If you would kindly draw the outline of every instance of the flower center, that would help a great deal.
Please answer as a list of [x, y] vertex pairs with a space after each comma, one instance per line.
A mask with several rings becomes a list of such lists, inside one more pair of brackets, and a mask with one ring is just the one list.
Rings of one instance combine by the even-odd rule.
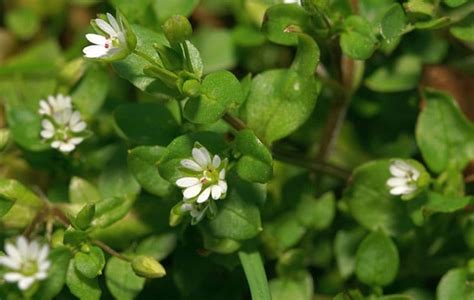
[[35, 260], [25, 260], [27, 261], [23, 261], [20, 271], [23, 275], [28, 276], [34, 275], [35, 274], [39, 271], [37, 263]]
[[219, 173], [217, 169], [211, 168], [208, 167], [203, 173], [203, 177], [200, 180], [202, 184], [213, 184], [218, 182], [219, 178]]

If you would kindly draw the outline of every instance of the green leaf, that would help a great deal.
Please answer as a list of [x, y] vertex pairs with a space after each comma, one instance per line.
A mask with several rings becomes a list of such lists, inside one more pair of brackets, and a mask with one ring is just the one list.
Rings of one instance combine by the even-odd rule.
[[302, 76], [311, 76], [315, 73], [320, 57], [320, 51], [318, 46], [312, 37], [306, 34], [294, 32], [298, 37], [298, 46], [296, 55], [292, 64], [291, 68], [298, 72]]
[[270, 180], [273, 174], [272, 161], [272, 157], [270, 152], [266, 146], [257, 138], [251, 130], [246, 129], [241, 131], [238, 133], [235, 141], [237, 150], [241, 152], [243, 156], [239, 160], [237, 164], [237, 174], [243, 179], [252, 182], [257, 182], [264, 183]]
[[41, 126], [41, 116], [35, 111], [30, 110], [30, 109], [17, 106], [13, 107], [7, 107], [7, 112], [6, 116], [9, 126], [12, 138], [19, 146], [31, 151], [41, 151], [50, 148], [50, 146], [42, 141], [40, 136]]
[[90, 120], [101, 108], [106, 98], [109, 87], [109, 77], [106, 71], [102, 68], [94, 67], [90, 67], [71, 95], [72, 101], [77, 109], [81, 112], [81, 116], [86, 120]]
[[[134, 53], [132, 53], [124, 59], [113, 63], [112, 64], [119, 76], [129, 81], [139, 89], [150, 94], [163, 99], [167, 99], [179, 96], [176, 91], [170, 88], [163, 82], [155, 78], [145, 74], [143, 70], [144, 68], [152, 65], [150, 62]], [[167, 41], [163, 33], [158, 33], [137, 25], [132, 25], [131, 27], [137, 38], [137, 49], [152, 57], [160, 63], [158, 55], [152, 45], [155, 43], [162, 45], [167, 45]]]
[[340, 273], [343, 278], [347, 278], [353, 274], [355, 269], [356, 260], [355, 255], [357, 249], [360, 243], [364, 237], [366, 233], [362, 228], [358, 227], [350, 230], [339, 230], [336, 234], [334, 245], [334, 250], [336, 258], [338, 269]]
[[464, 300], [472, 299], [474, 296], [474, 290], [472, 287], [472, 282], [469, 281], [469, 274], [466, 269], [462, 268], [456, 268], [448, 271], [441, 279], [437, 287], [436, 294], [438, 300], [466, 299]]
[[239, 255], [240, 261], [244, 269], [247, 280], [251, 291], [252, 299], [265, 300], [271, 300], [272, 298], [268, 285], [267, 277], [265, 271], [262, 259], [260, 253], [255, 250], [253, 251], [239, 251]]
[[471, 14], [460, 22], [450, 28], [450, 31], [452, 35], [461, 40], [468, 42], [473, 42], [474, 40], [474, 13], [471, 13]]
[[383, 93], [404, 91], [413, 89], [418, 86], [419, 79], [421, 75], [422, 67], [420, 59], [413, 55], [402, 55], [394, 61], [390, 62], [380, 67], [365, 79], [365, 85], [369, 88], [374, 91]]
[[405, 13], [401, 5], [395, 2], [385, 14], [381, 21], [381, 32], [384, 38], [390, 41], [397, 37], [401, 35], [406, 25], [406, 18]]
[[103, 198], [116, 197], [121, 197], [127, 199], [134, 199], [138, 194], [140, 190], [140, 186], [128, 169], [126, 165], [122, 165], [123, 161], [120, 161], [119, 164], [113, 164], [109, 163], [105, 170], [100, 174], [98, 186], [101, 194]]
[[167, 19], [175, 15], [189, 16], [193, 11], [199, 2], [199, 0], [175, 0], [171, 1], [165, 0], [158, 0], [152, 2], [152, 7], [155, 14], [159, 22], [162, 23]]
[[426, 163], [433, 172], [440, 173], [449, 168], [458, 170], [462, 170], [471, 159], [474, 158], [474, 126], [462, 113], [451, 97], [441, 92], [428, 89], [424, 91], [425, 107], [419, 116], [416, 127], [416, 134], [417, 142]]
[[79, 177], [72, 177], [69, 186], [69, 198], [70, 202], [78, 204], [95, 203], [99, 202], [102, 198], [99, 191], [96, 186], [86, 180]]
[[[12, 179], [6, 179], [0, 178], [0, 218], [6, 215], [11, 210], [13, 206], [22, 206], [31, 209], [35, 210], [41, 207], [43, 203], [38, 197], [38, 196], [31, 191], [23, 185], [17, 181]], [[12, 215], [14, 218], [15, 214]]]
[[385, 286], [391, 283], [395, 278], [397, 274], [399, 266], [399, 255], [396, 247], [392, 240], [380, 232], [373, 232], [366, 237], [359, 246], [356, 256], [356, 264], [355, 271], [359, 280], [366, 284], [373, 286]]
[[0, 70], [0, 75], [12, 74], [16, 74], [20, 73], [25, 74], [33, 74], [37, 75], [41, 74], [46, 75], [46, 74], [55, 75], [61, 62], [62, 62], [61, 49], [57, 41], [53, 39], [48, 39], [35, 45], [18, 55], [8, 60], [2, 66]]
[[164, 154], [165, 152], [165, 148], [158, 146], [140, 146], [129, 151], [128, 158], [128, 165], [130, 170], [143, 189], [152, 194], [158, 196], [164, 196], [169, 195], [173, 188], [173, 187], [169, 182], [162, 178], [158, 171], [158, 163]]
[[307, 230], [299, 221], [295, 212], [288, 212], [281, 215], [271, 222], [265, 223], [264, 228], [265, 229], [262, 233], [262, 239], [268, 251], [273, 256], [281, 255], [285, 251], [296, 245], [303, 237]]
[[109, 197], [111, 198], [106, 198], [96, 204], [95, 220], [92, 222], [92, 226], [97, 226], [102, 228], [107, 227], [118, 221], [124, 217], [130, 210], [133, 205], [134, 201], [129, 199], [125, 199], [120, 197]]
[[220, 238], [226, 238], [239, 241], [249, 239], [254, 237], [262, 231], [260, 213], [258, 206], [262, 204], [266, 196], [258, 185], [249, 183], [242, 181], [235, 175], [229, 174], [227, 178], [229, 189], [226, 198], [219, 200], [218, 212], [214, 219], [210, 220], [206, 225], [209, 233], [215, 237]]
[[319, 230], [325, 229], [330, 226], [334, 218], [336, 211], [336, 204], [335, 197], [333, 193], [327, 193], [316, 199], [311, 195], [305, 194], [298, 204], [296, 210], [298, 219], [300, 223], [304, 226], [308, 228]]
[[390, 176], [389, 168], [390, 164], [390, 160], [377, 160], [365, 164], [355, 169], [353, 173], [351, 183], [344, 193], [344, 198], [347, 202], [351, 215], [364, 227], [373, 231], [380, 229], [392, 235], [398, 234], [407, 231], [412, 225], [410, 220], [407, 215], [405, 206], [400, 200], [390, 195], [386, 183]]
[[80, 299], [95, 300], [99, 300], [102, 293], [98, 283], [97, 279], [88, 278], [84, 276], [76, 270], [74, 260], [70, 260], [66, 276], [66, 283], [71, 293], [75, 296]]
[[205, 74], [218, 71], [225, 69], [230, 69], [234, 68], [237, 62], [237, 52], [230, 31], [227, 29], [220, 29], [208, 27], [201, 28], [193, 36], [191, 40], [194, 45], [197, 49], [201, 56]]
[[143, 288], [145, 283], [145, 278], [139, 277], [134, 273], [130, 263], [119, 259], [115, 257], [111, 257], [108, 262], [105, 270], [106, 282], [107, 287], [111, 293], [116, 299], [123, 300], [131, 300], [135, 298], [140, 292]]
[[313, 283], [312, 275], [305, 271], [301, 271], [290, 277], [281, 277], [271, 280], [269, 284], [272, 296], [272, 300], [285, 300], [289, 299], [296, 300], [309, 300], [313, 299], [314, 290]]
[[474, 197], [471, 197], [447, 196], [433, 192], [429, 192], [428, 195], [427, 203], [425, 204], [425, 208], [436, 212], [451, 213], [462, 209], [468, 205]]
[[344, 31], [341, 35], [340, 41], [340, 45], [344, 54], [354, 59], [361, 60], [365, 60], [372, 56], [376, 46], [377, 40], [373, 32], [372, 26], [364, 17], [353, 15], [344, 20]]
[[303, 7], [295, 5], [278, 4], [270, 7], [265, 13], [264, 22], [262, 26], [262, 30], [272, 42], [284, 45], [296, 45], [298, 42], [298, 36], [285, 30], [291, 25], [300, 28], [302, 32], [307, 32], [312, 26], [310, 20], [310, 16]]
[[450, 7], [457, 7], [462, 5], [468, 2], [468, 0], [443, 0], [444, 3]]
[[140, 255], [144, 255], [151, 256], [157, 260], [160, 261], [166, 258], [170, 254], [172, 253], [175, 248], [177, 244], [177, 238], [176, 234], [172, 233], [162, 233], [164, 234], [150, 236], [139, 243], [136, 249], [136, 253]]
[[150, 7], [149, 6], [150, 0], [138, 0], [131, 2], [127, 0], [110, 0], [109, 2], [122, 13], [124, 14], [129, 22], [142, 22], [146, 15]]
[[201, 85], [201, 95], [195, 98], [190, 98], [186, 103], [184, 109], [184, 114], [186, 118], [195, 123], [201, 124], [212, 123], [218, 120], [224, 115], [226, 111], [243, 102], [243, 92], [239, 81], [233, 74], [227, 71], [220, 71], [209, 74], [205, 77]]
[[81, 252], [77, 252], [74, 257], [74, 262], [76, 270], [80, 272], [84, 276], [91, 279], [96, 277], [102, 274], [102, 270], [105, 265], [105, 257], [103, 251], [98, 247], [92, 246], [88, 253]]
[[158, 165], [159, 172], [162, 177], [174, 184], [177, 179], [185, 176], [181, 170], [181, 160], [192, 157], [192, 150], [196, 141], [208, 149], [211, 154], [216, 154], [221, 155], [224, 150], [228, 149], [228, 145], [224, 138], [224, 136], [220, 134], [212, 132], [197, 132], [178, 137], [169, 144], [161, 160]]
[[8, 12], [6, 16], [5, 22], [9, 30], [13, 32], [18, 38], [25, 40], [29, 39], [37, 33], [41, 26], [39, 17], [35, 11], [28, 7], [23, 8], [17, 8]]
[[242, 107], [242, 111], [244, 119], [249, 128], [253, 129], [256, 135], [260, 137], [264, 142], [269, 143], [282, 138], [290, 134], [303, 124], [309, 117], [313, 110], [320, 91], [320, 83], [313, 77], [303, 77], [293, 70], [270, 70], [257, 75], [252, 82], [250, 92], [247, 100]]
[[159, 145], [166, 145], [178, 134], [180, 129], [178, 121], [167, 106], [159, 103], [137, 103], [133, 104], [125, 104], [118, 107], [114, 112], [115, 121], [117, 125], [127, 138], [132, 142], [140, 144]]
[[41, 300], [45, 300], [54, 299], [60, 292], [62, 290], [65, 283], [69, 263], [72, 257], [72, 253], [68, 248], [64, 247], [60, 247], [51, 250], [49, 254], [48, 258], [51, 263], [51, 266], [48, 271], [48, 278], [42, 281], [35, 295], [34, 299]]

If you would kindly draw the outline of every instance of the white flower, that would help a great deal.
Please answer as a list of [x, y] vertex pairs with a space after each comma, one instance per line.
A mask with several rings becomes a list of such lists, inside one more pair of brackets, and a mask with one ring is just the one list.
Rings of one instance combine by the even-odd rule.
[[404, 161], [400, 160], [396, 160], [391, 163], [389, 169], [392, 176], [389, 180], [388, 178], [387, 184], [390, 189], [390, 193], [393, 195], [405, 195], [413, 193], [417, 188], [417, 181], [420, 176], [420, 172], [416, 168]]
[[19, 289], [24, 290], [28, 289], [35, 281], [44, 280], [47, 276], [47, 272], [51, 264], [48, 259], [49, 247], [46, 245], [40, 246], [39, 242], [33, 241], [29, 243], [25, 237], [19, 236], [16, 241], [16, 245], [10, 243], [6, 243], [5, 248], [6, 256], [0, 257], [0, 264], [8, 269], [8, 272], [3, 275], [4, 281], [13, 283], [17, 282]]
[[72, 109], [71, 98], [67, 96], [57, 95], [56, 97], [53, 96], [49, 96], [47, 101], [43, 100], [40, 101], [40, 106], [39, 113], [44, 116], [41, 123], [42, 127], [40, 134], [43, 139], [50, 143], [53, 148], [58, 149], [63, 152], [70, 152], [74, 150], [76, 146], [84, 140], [83, 133], [87, 126], [85, 122], [82, 120], [79, 112]]
[[47, 97], [47, 100], [40, 100], [40, 106], [39, 113], [42, 115], [50, 115], [50, 116], [57, 112], [61, 111], [65, 109], [72, 109], [71, 97], [67, 96], [63, 96], [62, 94], [59, 94], [55, 97], [51, 95]]
[[176, 186], [183, 188], [183, 196], [184, 200], [195, 199], [198, 204], [206, 202], [210, 197], [215, 200], [224, 198], [227, 191], [227, 184], [225, 178], [226, 168], [226, 160], [222, 161], [218, 155], [214, 155], [212, 159], [210, 154], [206, 148], [200, 145], [196, 145], [192, 150], [192, 159], [185, 159], [181, 160], [181, 164], [184, 168], [191, 176], [182, 177], [176, 181]]
[[102, 32], [102, 34], [86, 34], [87, 40], [94, 44], [84, 48], [83, 52], [87, 58], [101, 58], [113, 56], [124, 50], [128, 52], [128, 48], [126, 38], [126, 31], [123, 23], [121, 19], [117, 21], [116, 18], [109, 13], [106, 14], [108, 21], [107, 22], [99, 18], [94, 19], [93, 21]]
[[302, 5], [301, 2], [301, 0], [283, 0], [283, 3], [288, 4], [295, 4]]

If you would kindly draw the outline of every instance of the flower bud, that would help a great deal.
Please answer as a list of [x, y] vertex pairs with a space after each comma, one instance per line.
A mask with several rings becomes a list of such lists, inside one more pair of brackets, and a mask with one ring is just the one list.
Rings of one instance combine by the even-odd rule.
[[156, 260], [150, 256], [146, 256], [140, 255], [142, 256], [136, 256], [132, 261], [132, 268], [136, 275], [147, 278], [160, 278], [166, 275], [166, 272], [163, 266]]
[[74, 222], [77, 227], [82, 230], [86, 230], [90, 225], [94, 217], [95, 213], [95, 204], [89, 203], [84, 206], [79, 212], [76, 217], [75, 222]]
[[0, 129], [0, 151], [3, 151], [6, 147], [8, 144], [10, 137], [10, 133], [8, 129], [4, 128]]
[[171, 45], [175, 45], [183, 42], [191, 37], [192, 33], [192, 27], [189, 21], [186, 17], [180, 15], [176, 15], [171, 17], [167, 20], [165, 22], [162, 26], [165, 35]]
[[190, 97], [195, 97], [199, 95], [201, 91], [201, 87], [200, 82], [194, 79], [190, 79], [185, 81], [182, 87], [183, 94]]

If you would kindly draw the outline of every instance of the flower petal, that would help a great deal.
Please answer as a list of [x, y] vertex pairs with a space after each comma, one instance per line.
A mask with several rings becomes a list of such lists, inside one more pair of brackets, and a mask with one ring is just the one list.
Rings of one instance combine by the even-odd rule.
[[219, 167], [221, 163], [221, 159], [218, 155], [214, 155], [212, 162], [212, 164], [214, 168], [218, 168]]
[[98, 27], [102, 30], [108, 34], [112, 37], [116, 37], [117, 36], [117, 32], [112, 28], [112, 26], [105, 21], [99, 18], [98, 17], [95, 21]]
[[226, 181], [222, 180], [219, 180], [218, 184], [221, 188], [222, 189], [222, 193], [225, 194], [227, 191], [228, 186], [227, 185]]
[[49, 249], [48, 245], [44, 245], [39, 251], [39, 252], [37, 257], [38, 261], [43, 261], [47, 259], [49, 253]]
[[203, 169], [207, 167], [210, 163], [211, 165], [211, 160], [208, 150], [203, 147], [201, 148], [193, 148], [192, 151], [192, 155], [194, 159]]
[[224, 178], [225, 180], [225, 176], [226, 172], [225, 169], [222, 169], [219, 174], [219, 179], [223, 180]]
[[184, 177], [182, 178], [181, 178], [176, 181], [176, 185], [179, 187], [185, 188], [193, 186], [200, 183], [200, 181], [198, 178], [194, 177]]
[[387, 180], [387, 185], [391, 187], [395, 187], [405, 185], [407, 185], [407, 180], [405, 178], [397, 177], [393, 177]]
[[193, 171], [197, 171], [198, 172], [203, 171], [203, 168], [194, 161], [190, 159], [184, 159], [180, 162], [183, 167]]
[[54, 131], [54, 126], [50, 120], [46, 119], [42, 120], [41, 124], [44, 130], [45, 129], [50, 131]]
[[51, 143], [51, 147], [56, 149], [60, 147], [62, 143], [59, 141], [54, 141]]
[[16, 282], [20, 280], [25, 277], [20, 273], [14, 272], [8, 272], [10, 273], [6, 273], [3, 278], [4, 278], [5, 281], [10, 282]]
[[220, 198], [222, 194], [222, 190], [221, 186], [217, 185], [213, 185], [211, 188], [211, 194], [213, 199], [216, 200]]
[[16, 242], [18, 251], [19, 252], [21, 257], [24, 258], [28, 257], [29, 247], [29, 245], [27, 240], [24, 236], [20, 236], [18, 237]]
[[23, 277], [18, 283], [18, 285], [19, 289], [24, 290], [28, 289], [33, 283], [35, 281], [33, 277]]
[[81, 143], [81, 142], [85, 139], [81, 137], [76, 137], [69, 139], [69, 143], [74, 144], [72, 145], [77, 145]]
[[40, 133], [41, 137], [45, 139], [49, 139], [53, 137], [54, 136], [54, 132], [49, 130], [42, 130]]
[[92, 45], [93, 46], [88, 46], [83, 49], [83, 52], [87, 58], [96, 58], [101, 57], [107, 55], [108, 51], [108, 49], [102, 46]]
[[86, 39], [90, 42], [97, 45], [103, 46], [106, 44], [107, 38], [101, 35], [95, 34], [86, 34]]
[[76, 124], [75, 124], [70, 127], [73, 132], [77, 133], [83, 131], [87, 126], [88, 125], [84, 122], [80, 122]]
[[198, 184], [187, 188], [183, 191], [183, 195], [185, 199], [188, 199], [196, 197], [201, 191], [202, 188], [202, 184], [200, 183]]
[[4, 256], [0, 257], [0, 265], [2, 265], [11, 269], [16, 270], [20, 268], [21, 266], [21, 262], [16, 259], [13, 258], [8, 256]]
[[199, 196], [197, 199], [197, 203], [202, 203], [206, 202], [209, 198], [211, 191], [211, 187], [207, 187]]
[[110, 24], [117, 33], [121, 31], [121, 29], [115, 18], [112, 14], [108, 13], [106, 15], [108, 20]]
[[395, 187], [390, 190], [390, 194], [395, 195], [402, 195], [409, 194], [415, 190], [415, 188], [405, 185], [401, 186], [399, 186]]
[[62, 152], [70, 152], [74, 150], [75, 149], [75, 145], [74, 144], [69, 142], [68, 143], [62, 142], [59, 148], [59, 150]]

